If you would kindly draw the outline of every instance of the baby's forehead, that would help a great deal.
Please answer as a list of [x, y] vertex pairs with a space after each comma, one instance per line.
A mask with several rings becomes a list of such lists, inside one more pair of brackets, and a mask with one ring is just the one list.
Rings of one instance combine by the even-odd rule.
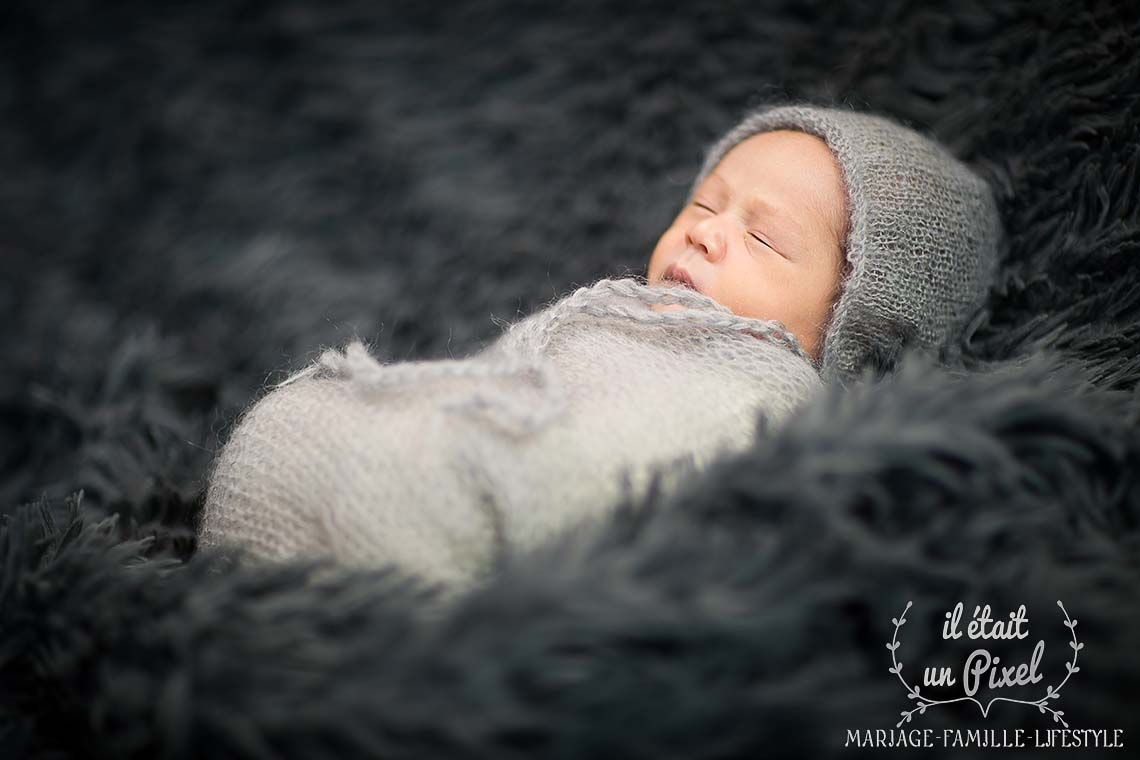
[[809, 190], [828, 183], [837, 188], [844, 188], [844, 175], [841, 163], [829, 145], [816, 135], [794, 130], [776, 130], [755, 135], [741, 142], [727, 152], [709, 173], [709, 179], [734, 184], [758, 184], [769, 190]]

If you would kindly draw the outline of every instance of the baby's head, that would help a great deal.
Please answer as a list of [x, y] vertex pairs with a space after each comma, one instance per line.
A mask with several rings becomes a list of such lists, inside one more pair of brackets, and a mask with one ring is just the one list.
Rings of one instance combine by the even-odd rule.
[[780, 320], [798, 339], [806, 352], [817, 357], [823, 338], [821, 329], [838, 295], [842, 275], [848, 218], [847, 197], [842, 173], [825, 141], [802, 131], [776, 130], [758, 133], [736, 144], [694, 189], [686, 205], [660, 239], [649, 263], [648, 280], [652, 283], [681, 280], [741, 316]]
[[994, 277], [1002, 234], [1000, 218], [989, 185], [942, 145], [893, 120], [840, 107], [787, 105], [762, 107], [750, 113], [710, 148], [681, 211], [659, 240], [648, 264], [648, 284], [672, 285], [681, 280], [741, 316], [781, 321], [814, 359], [825, 380], [850, 378], [875, 356], [888, 363], [905, 344], [931, 349], [979, 305]]

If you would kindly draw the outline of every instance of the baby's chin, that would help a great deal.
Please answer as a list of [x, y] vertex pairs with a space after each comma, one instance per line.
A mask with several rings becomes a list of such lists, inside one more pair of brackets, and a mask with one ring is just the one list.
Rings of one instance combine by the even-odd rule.
[[652, 308], [657, 311], [675, 311], [688, 309], [687, 307], [679, 304], [659, 304], [652, 304]]

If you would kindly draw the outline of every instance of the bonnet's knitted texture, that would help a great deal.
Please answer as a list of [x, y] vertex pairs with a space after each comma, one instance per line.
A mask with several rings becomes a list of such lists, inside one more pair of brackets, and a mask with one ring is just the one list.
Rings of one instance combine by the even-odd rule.
[[889, 118], [844, 108], [798, 105], [763, 106], [749, 113], [707, 151], [703, 164], [691, 187], [689, 199], [705, 178], [736, 144], [756, 134], [777, 129], [793, 129], [817, 136], [829, 146], [841, 169], [847, 189], [849, 213], [846, 257], [850, 270], [830, 314], [822, 346], [820, 374], [825, 382], [849, 382], [874, 356], [893, 357], [905, 346], [934, 349], [982, 303], [995, 276], [1004, 232], [995, 200], [987, 183], [941, 144]]
[[[708, 297], [683, 288], [650, 287], [635, 279], [601, 280], [520, 321], [481, 352], [463, 359], [381, 364], [358, 342], [324, 353], [318, 361], [279, 384], [245, 413], [218, 457], [209, 483], [200, 531], [202, 549], [240, 542], [256, 558], [269, 560], [326, 556], [355, 567], [391, 564], [453, 590], [462, 590], [494, 568], [497, 553], [528, 549], [580, 521], [606, 513], [625, 495], [642, 495], [660, 466], [666, 492], [721, 452], [747, 449], [760, 428], [778, 425], [823, 384], [795, 337], [778, 323], [738, 317]], [[677, 311], [652, 309], [658, 303], [684, 305]]]

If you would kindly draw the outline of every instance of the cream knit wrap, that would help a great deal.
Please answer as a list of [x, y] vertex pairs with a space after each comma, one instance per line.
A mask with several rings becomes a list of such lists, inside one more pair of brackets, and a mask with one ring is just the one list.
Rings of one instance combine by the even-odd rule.
[[[341, 351], [327, 350], [317, 362], [275, 387], [245, 413], [215, 462], [202, 517], [199, 545], [204, 549], [242, 543], [252, 558], [268, 560], [326, 556], [355, 567], [390, 564], [458, 591], [492, 572], [499, 553], [529, 549], [583, 520], [602, 516], [627, 495], [644, 495], [655, 470], [664, 475], [659, 485], [667, 491], [721, 453], [749, 447], [759, 425], [777, 426], [822, 386], [820, 378], [794, 336], [779, 323], [738, 317], [708, 297], [687, 289], [650, 287], [635, 279], [601, 280], [520, 321], [484, 350], [466, 359], [382, 364], [357, 341]], [[684, 305], [684, 310], [654, 310], [655, 303]]]

